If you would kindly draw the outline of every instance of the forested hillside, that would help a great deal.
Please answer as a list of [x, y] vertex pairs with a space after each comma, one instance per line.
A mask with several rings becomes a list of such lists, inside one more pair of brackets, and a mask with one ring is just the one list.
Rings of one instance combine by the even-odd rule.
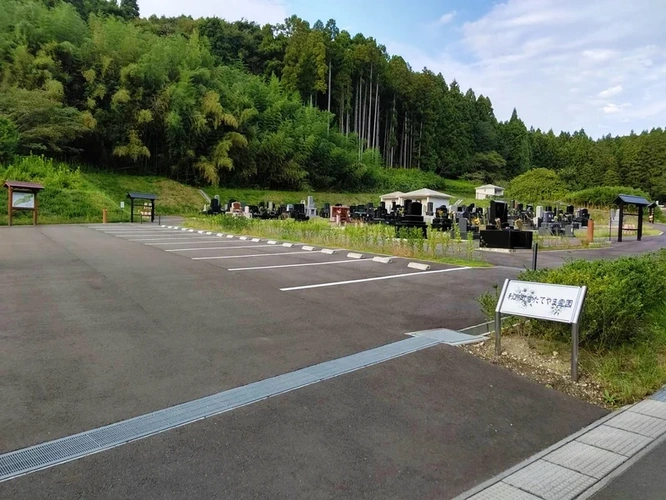
[[370, 190], [386, 185], [387, 169], [418, 169], [447, 178], [468, 178], [480, 182], [504, 182], [534, 167], [556, 169], [570, 189], [623, 184], [649, 191], [653, 197], [666, 197], [666, 134], [660, 127], [639, 135], [593, 140], [582, 131], [557, 135], [528, 129], [515, 111], [506, 123], [496, 120], [490, 98], [460, 89], [451, 76], [413, 70], [399, 55], [389, 55], [379, 41], [338, 29], [334, 20], [311, 25], [295, 16], [278, 25], [260, 26], [249, 21], [230, 23], [220, 19], [140, 18], [136, 0], [123, 0], [118, 4], [104, 0], [0, 0], [0, 161], [7, 161], [12, 154], [41, 153], [114, 171], [164, 175], [195, 184], [206, 183], [279, 189]]

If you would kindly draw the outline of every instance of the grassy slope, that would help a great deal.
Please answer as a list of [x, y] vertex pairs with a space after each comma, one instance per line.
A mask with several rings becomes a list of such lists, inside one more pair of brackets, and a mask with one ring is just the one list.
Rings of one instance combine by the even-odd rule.
[[[108, 208], [110, 221], [128, 221], [130, 216], [129, 203], [126, 196], [129, 191], [156, 193], [161, 198], [156, 202], [157, 213], [162, 215], [195, 213], [203, 207], [204, 200], [197, 189], [160, 177], [143, 177], [98, 173], [82, 173], [82, 182], [78, 189], [50, 189], [46, 182], [46, 189], [39, 195], [40, 223], [68, 223], [101, 222], [103, 208]], [[14, 224], [32, 224], [31, 212], [21, 211], [14, 214]], [[0, 204], [3, 208], [7, 206], [7, 191], [3, 189], [0, 193]], [[0, 225], [7, 224], [7, 212], [3, 209], [0, 213]], [[126, 201], [125, 210], [120, 210], [120, 201]], [[0, 179], [5, 179], [1, 174]]]
[[[333, 205], [340, 203], [346, 205], [364, 205], [371, 202], [378, 206], [380, 195], [386, 193], [345, 193], [282, 191], [276, 191], [236, 188], [207, 187], [203, 190], [211, 197], [219, 194], [222, 205], [232, 199], [255, 205], [261, 202], [266, 203], [270, 201], [279, 204], [300, 203], [301, 200], [307, 200], [307, 195], [312, 195], [318, 207], [322, 207], [325, 202]], [[475, 184], [467, 181], [454, 180], [445, 182], [447, 187], [444, 191], [454, 197], [454, 201], [463, 198], [467, 204], [475, 202]], [[488, 206], [487, 202], [481, 206]]]
[[[76, 170], [72, 166], [36, 156], [17, 158], [12, 165], [0, 166], [0, 180], [10, 179], [39, 182], [45, 185], [45, 190], [39, 195], [40, 223], [80, 223], [101, 221], [103, 207], [109, 209], [109, 221], [128, 221], [130, 215], [129, 204], [126, 196], [129, 191], [155, 193], [160, 197], [156, 205], [158, 215], [191, 215], [201, 211], [205, 201], [197, 189], [165, 178], [134, 176]], [[223, 204], [232, 198], [250, 204], [272, 201], [277, 204], [298, 203], [309, 195], [313, 195], [318, 208], [325, 203], [333, 204], [358, 205], [371, 202], [378, 206], [380, 193], [323, 193], [276, 191], [208, 187], [204, 189], [211, 197], [219, 193]], [[466, 181], [447, 181], [445, 191], [454, 197], [454, 201], [463, 198], [467, 204], [473, 201], [474, 194], [474, 184]], [[14, 224], [31, 224], [31, 212], [17, 210], [14, 217]], [[3, 189], [0, 193], [0, 204], [6, 206], [7, 192]], [[6, 210], [0, 211], [0, 224], [7, 224]], [[119, 209], [121, 200], [127, 202], [124, 210]]]

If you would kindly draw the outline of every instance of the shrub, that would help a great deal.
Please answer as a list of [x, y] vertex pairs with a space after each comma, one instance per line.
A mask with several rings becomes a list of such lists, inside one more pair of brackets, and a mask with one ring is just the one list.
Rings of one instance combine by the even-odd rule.
[[436, 190], [441, 190], [445, 189], [445, 182], [443, 178], [434, 173], [415, 169], [405, 169], [377, 167], [372, 167], [367, 169], [362, 182], [362, 189], [385, 192], [400, 191], [407, 192], [423, 188], [428, 188]]
[[[581, 323], [581, 344], [587, 347], [597, 349], [606, 349], [634, 342], [640, 329], [651, 314], [666, 303], [663, 293], [666, 282], [666, 249], [656, 253], [638, 256], [626, 257], [615, 260], [601, 260], [593, 261], [579, 260], [570, 262], [559, 268], [522, 272], [517, 279], [529, 281], [588, 287]], [[533, 321], [533, 330], [535, 334], [565, 340], [570, 339], [570, 327], [544, 321]], [[479, 299], [485, 312], [493, 309], [498, 299], [490, 294], [485, 294]]]
[[20, 135], [16, 126], [12, 120], [4, 116], [0, 116], [0, 162], [8, 161], [16, 152], [20, 139]]
[[571, 193], [563, 199], [568, 203], [584, 206], [601, 207], [607, 207], [611, 206], [620, 194], [634, 195], [643, 197], [649, 200], [650, 198], [649, 194], [639, 189], [623, 186], [600, 186]]
[[566, 191], [566, 186], [555, 171], [543, 168], [536, 168], [529, 171], [514, 178], [509, 184], [506, 191], [506, 197], [528, 203], [550, 202], [555, 201], [563, 195]]

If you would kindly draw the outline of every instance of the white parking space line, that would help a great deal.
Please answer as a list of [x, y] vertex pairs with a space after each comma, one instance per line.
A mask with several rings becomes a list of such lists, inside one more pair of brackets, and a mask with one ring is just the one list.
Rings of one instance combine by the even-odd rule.
[[194, 238], [205, 238], [205, 236], [191, 235], [181, 235], [175, 236], [166, 236], [159, 238], [146, 238], [132, 239], [128, 239], [128, 241], [151, 241], [172, 240], [183, 240], [188, 239], [192, 240]]
[[290, 252], [268, 253], [257, 254], [234, 256], [227, 256], [205, 257], [196, 257], [191, 260], [214, 260], [227, 259], [250, 258], [256, 258], [277, 256], [286, 255], [294, 255], [299, 254], [310, 253], [311, 252], [299, 251], [294, 252]]
[[245, 249], [250, 248], [265, 247], [265, 245], [243, 245], [239, 246], [235, 245], [231, 245], [223, 247], [193, 248], [171, 249], [164, 250], [167, 252], [179, 252], [196, 251], [219, 250], [226, 250]]
[[177, 232], [175, 233], [104, 233], [107, 234], [112, 235], [118, 237], [128, 237], [126, 238], [133, 237], [145, 237], [161, 235], [170, 236], [174, 236], [172, 235], [177, 234], [181, 234]]
[[462, 267], [460, 268], [456, 268], [440, 270], [429, 271], [409, 273], [404, 274], [384, 276], [354, 280], [324, 283], [319, 284], [299, 286], [279, 289], [282, 291], [292, 291], [328, 287], [346, 285], [367, 282], [392, 279], [421, 276], [425, 275], [460, 271], [472, 269], [468, 267]]
[[221, 240], [219, 239], [184, 239], [180, 241], [163, 242], [153, 243], [144, 243], [145, 245], [150, 246], [160, 246], [177, 245], [204, 244], [220, 244]]
[[372, 262], [372, 259], [363, 259], [359, 260], [356, 259], [352, 260], [346, 260], [326, 262], [309, 263], [297, 264], [277, 265], [271, 266], [257, 266], [253, 267], [239, 268], [229, 269], [229, 271], [239, 271], [262, 270], [274, 269], [287, 268], [297, 267], [314, 266], [329, 265], [340, 264], [347, 264], [363, 262]]

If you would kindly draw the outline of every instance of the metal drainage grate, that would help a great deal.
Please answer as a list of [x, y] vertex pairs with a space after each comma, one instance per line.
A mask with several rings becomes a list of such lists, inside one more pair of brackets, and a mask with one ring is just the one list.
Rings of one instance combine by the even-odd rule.
[[196, 400], [74, 435], [0, 455], [0, 482], [80, 458], [222, 413], [309, 385], [380, 363], [442, 343], [441, 340], [422, 337], [413, 337], [404, 340], [253, 383]]

